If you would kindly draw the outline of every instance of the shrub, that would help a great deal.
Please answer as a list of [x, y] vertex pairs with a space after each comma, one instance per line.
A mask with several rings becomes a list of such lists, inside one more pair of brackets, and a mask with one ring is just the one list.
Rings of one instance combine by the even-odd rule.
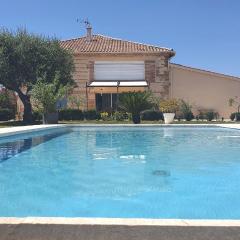
[[78, 109], [63, 109], [59, 111], [59, 120], [84, 120], [84, 115], [82, 111]]
[[237, 120], [235, 121], [240, 121], [240, 113], [238, 112], [234, 112], [236, 113], [232, 113], [230, 116], [230, 118], [232, 121]]
[[235, 117], [236, 121], [240, 121], [240, 112], [237, 112], [235, 115]]
[[84, 111], [84, 118], [87, 120], [99, 120], [101, 118], [100, 114], [95, 110], [94, 109], [90, 110]]
[[194, 117], [194, 116], [191, 110], [192, 110], [192, 106], [188, 103], [183, 100], [180, 100], [179, 109], [180, 112], [182, 117], [183, 118], [187, 121], [191, 121]]
[[42, 114], [40, 112], [36, 111], [34, 111], [33, 114], [33, 120], [36, 121], [41, 121], [42, 119]]
[[102, 120], [107, 121], [107, 120], [111, 120], [111, 115], [107, 112], [101, 112], [100, 115]]
[[113, 118], [117, 121], [122, 121], [130, 119], [129, 118], [129, 117], [128, 113], [124, 112], [118, 112], [118, 111], [114, 113]]
[[202, 109], [198, 110], [199, 112], [199, 114], [197, 118], [201, 120], [207, 119], [205, 120], [209, 121], [212, 121], [213, 119], [217, 119], [219, 116], [218, 112], [213, 111], [215, 110], [209, 109]]
[[170, 99], [168, 100], [163, 100], [160, 102], [160, 106], [159, 107], [161, 112], [166, 113], [176, 113], [176, 112], [179, 108], [179, 104], [177, 100], [175, 99]]
[[130, 92], [121, 94], [119, 100], [119, 108], [123, 111], [130, 113], [131, 113], [131, 115], [133, 123], [137, 124], [140, 123], [141, 119], [140, 116], [141, 112], [145, 110], [150, 109], [153, 107], [152, 98], [152, 93], [148, 91], [143, 91], [145, 92]]
[[15, 119], [15, 113], [13, 109], [9, 109], [5, 108], [6, 109], [0, 109], [0, 121], [7, 121], [13, 119]]
[[207, 111], [206, 111], [205, 115], [207, 120], [210, 121], [211, 121], [215, 118], [216, 120], [218, 116], [218, 113], [213, 110], [209, 110]]
[[142, 111], [141, 118], [142, 116], [142, 120], [149, 121], [156, 121], [163, 120], [163, 113], [159, 111], [155, 110], [147, 110], [143, 112]]

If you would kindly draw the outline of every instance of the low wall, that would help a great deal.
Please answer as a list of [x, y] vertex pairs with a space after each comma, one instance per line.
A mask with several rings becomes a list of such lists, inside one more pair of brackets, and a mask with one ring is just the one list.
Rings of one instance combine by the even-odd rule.
[[240, 240], [240, 221], [202, 220], [162, 220], [140, 219], [100, 219], [88, 218], [86, 219], [76, 218], [0, 218], [0, 240], [68, 240], [153, 240], [221, 240]]

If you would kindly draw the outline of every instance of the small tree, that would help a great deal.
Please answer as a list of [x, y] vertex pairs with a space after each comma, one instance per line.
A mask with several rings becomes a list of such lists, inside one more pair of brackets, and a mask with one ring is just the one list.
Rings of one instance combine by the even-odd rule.
[[44, 116], [50, 113], [55, 113], [57, 110], [57, 105], [58, 101], [59, 101], [66, 96], [68, 90], [68, 86], [60, 86], [60, 88], [56, 82], [52, 83], [45, 83], [41, 81], [37, 81], [35, 85], [33, 87], [31, 91], [31, 94], [33, 102], [34, 107]]
[[76, 95], [78, 96], [72, 95], [71, 94], [68, 98], [68, 100], [70, 107], [71, 108], [80, 110], [81, 109], [81, 105], [83, 105], [85, 101], [84, 100], [82, 96]]
[[152, 95], [151, 92], [150, 92], [144, 91], [146, 92], [130, 92], [121, 94], [119, 100], [119, 105], [120, 109], [129, 113], [132, 115], [132, 119], [135, 124], [140, 123], [140, 113], [145, 110], [152, 108], [154, 104], [152, 103], [151, 98]]
[[8, 89], [16, 92], [24, 105], [24, 112], [23, 119], [25, 123], [31, 123], [33, 119], [32, 116], [32, 108], [30, 98], [31, 97], [30, 93], [33, 86], [39, 79], [43, 80], [47, 83], [52, 83], [58, 74], [58, 82], [57, 89], [60, 85], [73, 84], [72, 73], [74, 69], [73, 59], [71, 53], [61, 47], [58, 40], [30, 34], [25, 30], [19, 30], [15, 33], [7, 30], [0, 30], [0, 84], [1, 84]]

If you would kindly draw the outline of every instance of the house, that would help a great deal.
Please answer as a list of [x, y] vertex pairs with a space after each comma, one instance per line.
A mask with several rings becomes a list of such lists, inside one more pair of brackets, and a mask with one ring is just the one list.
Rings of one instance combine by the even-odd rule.
[[148, 89], [152, 91], [154, 95], [164, 99], [171, 98], [183, 99], [193, 105], [194, 111], [196, 114], [198, 109], [212, 109], [218, 112], [220, 117], [229, 118], [230, 113], [235, 110], [229, 107], [228, 102], [229, 98], [240, 95], [240, 78], [194, 68], [171, 63], [169, 62], [175, 55], [175, 51], [172, 49], [140, 43], [109, 37], [97, 34], [93, 36], [91, 26], [88, 26], [86, 36], [69, 40], [61, 41], [61, 46], [72, 51], [74, 55], [75, 68], [74, 78], [77, 85], [72, 95], [81, 96], [84, 98], [84, 109], [96, 109], [99, 111], [108, 111], [115, 110], [117, 106], [117, 95], [124, 92], [135, 91], [142, 91]]

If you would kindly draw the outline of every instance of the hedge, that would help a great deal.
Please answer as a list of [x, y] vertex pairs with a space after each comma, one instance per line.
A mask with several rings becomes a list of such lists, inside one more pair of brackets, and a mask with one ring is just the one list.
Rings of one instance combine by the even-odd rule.
[[15, 115], [14, 110], [5, 108], [4, 109], [0, 109], [0, 121], [6, 121], [10, 120], [15, 119]]
[[59, 111], [59, 120], [84, 120], [84, 115], [82, 111], [83, 110], [73, 109], [64, 109]]
[[142, 111], [141, 116], [142, 120], [149, 121], [156, 121], [163, 120], [163, 116], [162, 112], [155, 110], [147, 110], [143, 112]]

